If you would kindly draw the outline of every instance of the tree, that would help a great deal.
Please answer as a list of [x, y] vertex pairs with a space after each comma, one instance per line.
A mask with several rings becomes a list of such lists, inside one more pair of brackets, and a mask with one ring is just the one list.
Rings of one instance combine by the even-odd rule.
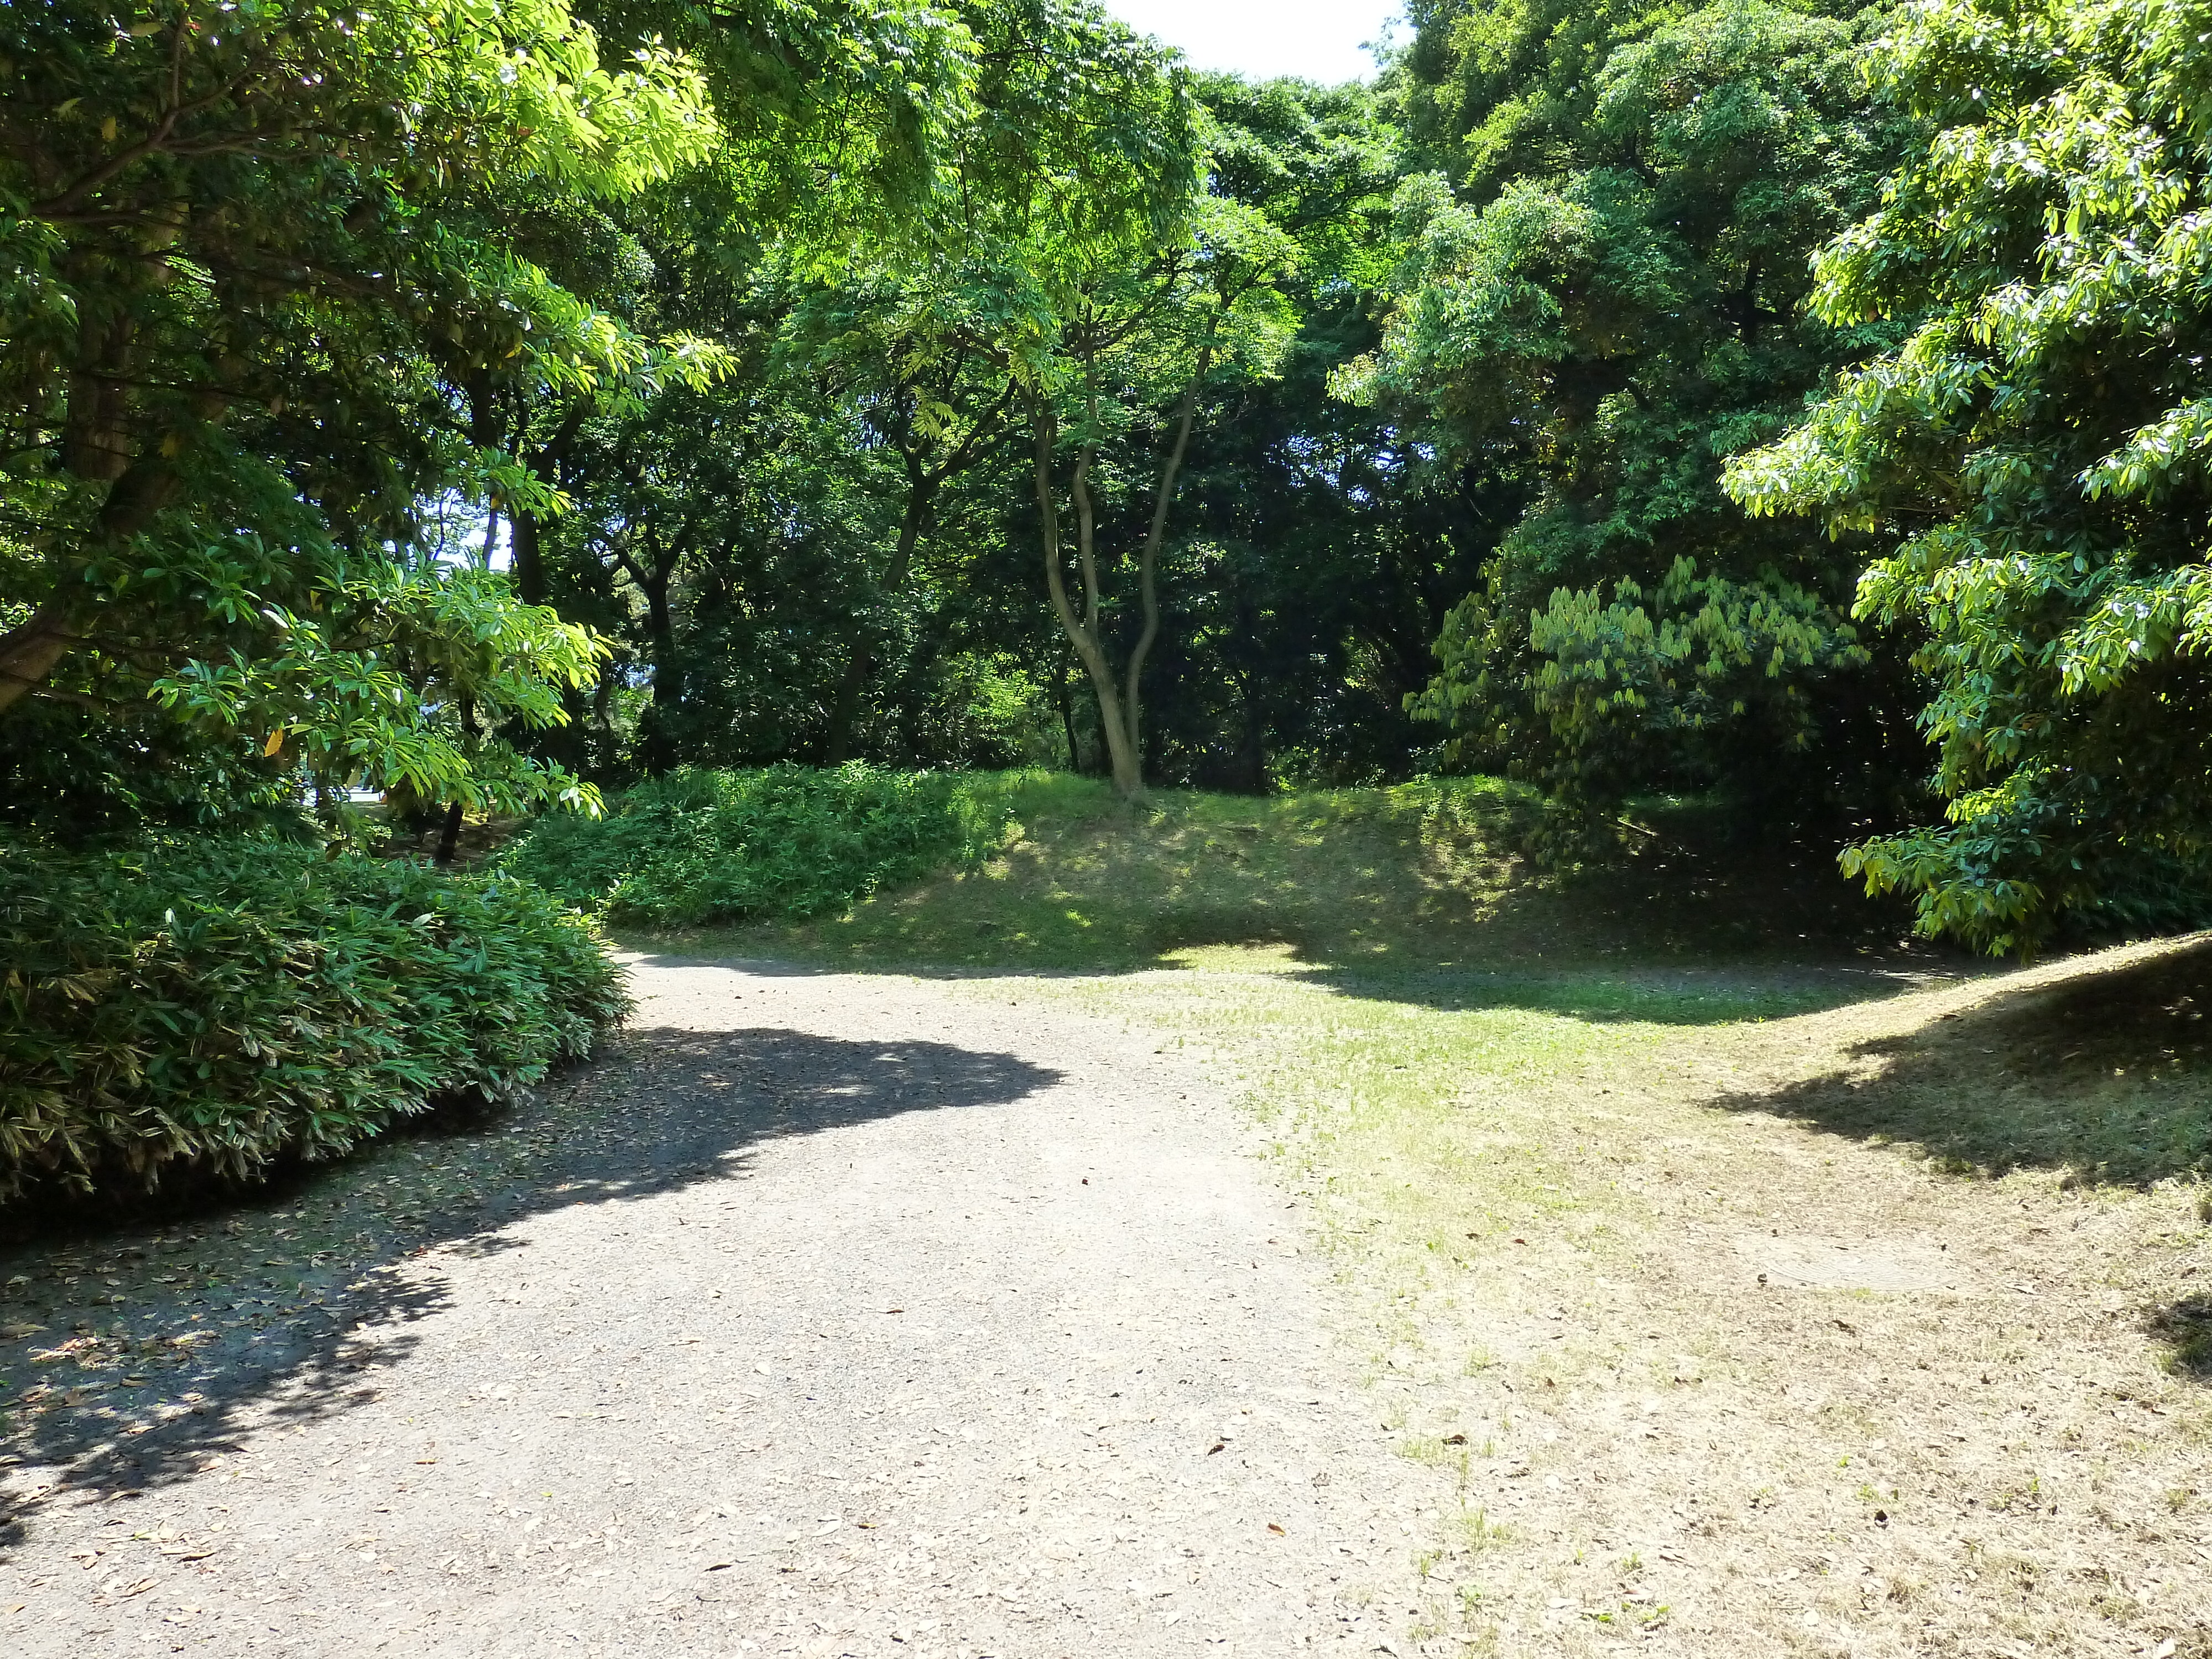
[[[58, 6], [11, 13], [1, 46], [9, 88], [0, 107], [0, 306], [6, 318], [0, 374], [9, 432], [0, 713], [31, 696], [73, 699], [125, 720], [148, 691], [198, 718], [265, 733], [272, 755], [295, 742], [337, 781], [404, 781], [425, 795], [579, 796], [573, 780], [523, 764], [486, 776], [465, 714], [398, 672], [386, 646], [442, 658], [449, 678], [476, 645], [495, 641], [512, 653], [476, 680], [479, 706], [535, 719], [558, 710], [514, 677], [590, 678], [593, 653], [573, 629], [481, 581], [434, 597], [435, 568], [410, 562], [426, 502], [445, 490], [528, 497], [532, 484], [471, 445], [451, 417], [455, 390], [483, 372], [550, 386], [583, 384], [634, 366], [647, 349], [521, 256], [515, 229], [548, 195], [620, 196], [705, 155], [715, 137], [699, 77], [683, 58], [655, 47], [613, 69], [558, 0], [528, 0], [492, 14], [404, 3], [389, 7]], [[434, 649], [424, 629], [461, 629]]]
[[1328, 398], [1328, 375], [1376, 342], [1370, 313], [1390, 266], [1391, 194], [1399, 179], [1401, 143], [1382, 96], [1358, 83], [1326, 88], [1290, 80], [1257, 85], [1211, 76], [1198, 84], [1208, 119], [1208, 190], [1260, 212], [1296, 246], [1296, 265], [1281, 280], [1297, 326], [1272, 377], [1222, 379], [1206, 389], [1177, 495], [1178, 544], [1168, 549], [1163, 632], [1149, 665], [1146, 768], [1154, 775], [1260, 792], [1285, 777], [1352, 783], [1407, 774], [1425, 739], [1401, 707], [1433, 672], [1429, 646], [1496, 537], [1464, 519], [1455, 470], [1430, 464], [1387, 415]]
[[[901, 542], [885, 568], [902, 578], [936, 490], [987, 453], [1009, 410], [1019, 408], [1040, 456], [1036, 477], [1048, 593], [1099, 702], [1117, 787], [1141, 789], [1136, 696], [1149, 640], [1134, 647], [1126, 680], [1108, 659], [1091, 495], [1101, 446], [1127, 432], [1132, 409], [1166, 401], [1193, 410], [1198, 382], [1243, 348], [1256, 307], [1258, 228], [1224, 204], [1199, 238], [1191, 230], [1198, 149], [1188, 80], [1165, 53], [1085, 0], [988, 0], [963, 13], [976, 43], [973, 115], [953, 146], [956, 185], [927, 235], [911, 248], [886, 250], [880, 270], [808, 307], [800, 336], [872, 407], [871, 422], [902, 451], [907, 477]], [[1156, 530], [1136, 552], [1141, 601], [1156, 631], [1158, 551], [1188, 426], [1161, 465]], [[1076, 557], [1085, 602], [1070, 602], [1060, 526], [1059, 447], [1064, 434], [1078, 453], [1067, 490], [1078, 520]], [[866, 651], [856, 647], [853, 683], [866, 677]]]
[[[562, 770], [522, 757], [495, 731], [573, 717], [605, 652], [544, 609], [537, 544], [562, 503], [562, 455], [581, 421], [724, 372], [720, 344], [658, 328], [634, 304], [652, 277], [626, 216], [633, 204], [680, 189], [692, 225], [731, 245], [840, 221], [908, 227], [941, 179], [936, 148], [966, 111], [969, 36], [921, 4], [741, 0], [711, 16], [655, 0], [604, 0], [582, 18], [561, 0], [479, 7], [176, 3], [19, 8], [0, 28], [0, 401], [10, 425], [0, 584], [0, 749], [74, 720], [79, 747], [170, 753], [178, 744], [253, 748], [334, 783], [402, 784], [416, 795], [466, 802], [587, 798]], [[458, 503], [480, 515], [480, 564], [509, 530], [517, 580], [456, 579], [432, 523]], [[504, 659], [455, 678], [488, 641]], [[460, 630], [434, 649], [422, 630], [432, 623]], [[526, 696], [509, 672], [550, 677]]]
[[939, 347], [943, 319], [930, 314], [931, 288], [881, 270], [864, 276], [861, 283], [818, 289], [800, 299], [787, 325], [783, 344], [794, 367], [820, 376], [826, 390], [857, 416], [865, 445], [896, 459], [895, 538], [880, 554], [860, 553], [853, 568], [864, 594], [842, 677], [835, 694], [821, 754], [825, 764], [838, 764], [852, 757], [860, 702], [881, 664], [876, 636], [892, 625], [915, 568], [918, 551], [947, 486], [994, 455], [1008, 434], [1017, 383], [1003, 355], [983, 347], [979, 336], [958, 337]]
[[1914, 894], [1923, 933], [1952, 933], [1994, 951], [2030, 949], [2069, 915], [2162, 920], [2201, 903], [2212, 819], [2212, 722], [2203, 657], [2212, 642], [2212, 575], [2205, 560], [2212, 414], [2212, 315], [2205, 283], [2212, 248], [2203, 204], [2212, 186], [2212, 58], [2201, 9], [2182, 4], [1928, 0], [1904, 8], [1873, 61], [1878, 88], [1941, 130], [1888, 185], [1878, 211], [1836, 239], [1820, 256], [1813, 307], [1838, 327], [1891, 320], [1908, 331], [1900, 343], [1837, 379], [1796, 430], [1731, 465], [1727, 488], [1754, 513], [1814, 514], [1836, 536], [1876, 536], [1886, 549], [1858, 583], [1856, 614], [1912, 633], [1934, 692], [1919, 720], [1937, 750], [1946, 822], [1863, 842], [1844, 860], [1874, 890]]
[[[918, 234], [825, 262], [809, 228], [756, 255], [719, 239], [679, 189], [628, 214], [652, 281], [632, 313], [640, 325], [714, 338], [738, 367], [708, 392], [671, 386], [616, 415], [524, 413], [562, 445], [553, 477], [573, 503], [545, 532], [544, 589], [568, 615], [625, 641], [623, 670], [580, 728], [611, 769], [866, 756], [902, 765], [1035, 757], [1051, 715], [1067, 763], [1110, 770], [1112, 739], [1094, 679], [1038, 581], [1033, 387], [1057, 386], [1051, 501], [1070, 520], [1088, 351], [1100, 432], [1083, 473], [1099, 596], [1093, 635], [1126, 739], [1129, 658], [1145, 641], [1144, 554], [1152, 547], [1153, 641], [1139, 659], [1139, 745], [1144, 775], [1262, 788], [1278, 750], [1297, 775], [1403, 775], [1421, 738], [1400, 706], [1429, 677], [1428, 644], [1471, 578], [1464, 567], [1496, 542], [1456, 468], [1428, 465], [1382, 416], [1327, 398], [1328, 372], [1372, 341], [1366, 298], [1384, 269], [1397, 142], [1370, 90], [1197, 80], [1193, 106], [1161, 106], [1193, 130], [1167, 143], [1113, 78], [1144, 64], [1086, 58], [1087, 12], [1028, 3], [967, 9], [976, 53], [971, 120], [946, 141], [959, 178]], [[1235, 215], [1273, 269], [1236, 263], [1225, 223], [1194, 240], [1190, 143], [1204, 119], [1206, 214]], [[1115, 354], [1077, 339], [1048, 280], [1087, 279], [1099, 336], [1133, 319], [1140, 326]], [[1229, 349], [1198, 386], [1169, 517], [1151, 540], [1162, 483], [1207, 327]], [[1078, 524], [1068, 524], [1063, 582], [1083, 626]], [[1086, 278], [1074, 264], [1085, 248], [1103, 261]]]
[[806, 382], [755, 362], [714, 387], [661, 395], [630, 415], [587, 422], [578, 440], [572, 483], [574, 507], [552, 526], [548, 544], [556, 597], [564, 606], [604, 593], [607, 605], [592, 612], [625, 649], [643, 694], [628, 754], [635, 769], [657, 775], [679, 764], [742, 765], [822, 756], [842, 672], [837, 648], [868, 603], [860, 571], [885, 534], [881, 457], [862, 451], [860, 423]]
[[[697, 355], [647, 365], [645, 372], [548, 398], [516, 387], [470, 389], [479, 443], [497, 443], [536, 479], [550, 484], [569, 475], [579, 433], [587, 422], [611, 416], [626, 421], [631, 455], [662, 391], [680, 395], [732, 368], [729, 353], [757, 346], [788, 297], [762, 293], [763, 271], [830, 272], [896, 254], [937, 211], [948, 149], [972, 121], [973, 40], [959, 22], [912, 0], [746, 0], [706, 13], [661, 0], [592, 0], [588, 15], [604, 34], [641, 48], [672, 34], [701, 61], [720, 131], [712, 156], [641, 195], [602, 211], [573, 204], [562, 236], [539, 256], [635, 329], [669, 336]], [[514, 574], [526, 599], [542, 598], [546, 583], [539, 550], [551, 514], [520, 500], [507, 504]]]
[[1647, 6], [1575, 8], [1520, 0], [1480, 14], [1457, 4], [1426, 9], [1399, 92], [1434, 171], [1409, 177], [1397, 199], [1405, 257], [1380, 349], [1339, 375], [1338, 391], [1395, 416], [1525, 507], [1437, 643], [1443, 669], [1422, 704], [1454, 732], [1464, 762], [1507, 765], [1571, 809], [1559, 821], [1573, 848], [1609, 840], [1623, 799], [1641, 791], [1722, 787], [1828, 813], [1889, 789], [1884, 721], [1894, 673], [1848, 618], [1853, 550], [1740, 514], [1719, 489], [1723, 458], [1783, 426], [1826, 369], [1867, 349], [1867, 336], [1802, 315], [1808, 253], [1869, 205], [1900, 137], [1895, 119], [1866, 111], [1851, 70], [1867, 21], [1755, 0], [1727, 0], [1679, 19]]
[[[1261, 214], [1217, 195], [1200, 204], [1188, 242], [1164, 250], [1133, 269], [1102, 265], [1056, 297], [1054, 329], [1023, 389], [1034, 447], [1036, 486], [1048, 588], [1054, 611], [1091, 683], [1116, 790], [1133, 798], [1144, 789], [1143, 688], [1146, 665], [1162, 629], [1158, 568], [1176, 489], [1200, 405], [1216, 379], [1267, 374], [1285, 349], [1294, 326], [1279, 283], [1295, 265], [1295, 245]], [[1133, 566], [1139, 621], [1117, 678], [1107, 619], [1099, 532], [1101, 489], [1141, 490], [1146, 510], [1134, 547], [1121, 562]], [[1073, 450], [1066, 489], [1074, 513], [1074, 571], [1080, 583], [1080, 605], [1069, 588], [1056, 475], [1060, 448]], [[1164, 451], [1154, 458], [1128, 440], [1150, 428], [1152, 411], [1164, 412]]]

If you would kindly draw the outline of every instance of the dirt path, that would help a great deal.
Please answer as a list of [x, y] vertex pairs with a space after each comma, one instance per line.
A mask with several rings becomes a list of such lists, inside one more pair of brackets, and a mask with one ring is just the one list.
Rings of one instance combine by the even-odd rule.
[[[1037, 1659], [1410, 1650], [1414, 1552], [1449, 1493], [1442, 1476], [1393, 1455], [1368, 1395], [1328, 1337], [1330, 1307], [1297, 1212], [1246, 1157], [1241, 1125], [1189, 1069], [1113, 1024], [895, 979], [788, 975], [659, 961], [638, 965], [642, 1007], [614, 1059], [563, 1086], [591, 1099], [549, 1103], [526, 1176], [443, 1225], [404, 1209], [379, 1262], [294, 1243], [307, 1200], [230, 1224], [233, 1255], [266, 1252], [256, 1285], [210, 1258], [226, 1238], [173, 1228], [9, 1256], [0, 1371], [30, 1381], [0, 1484], [0, 1644], [12, 1656], [216, 1653], [930, 1655]], [[384, 1189], [376, 1168], [325, 1182]]]

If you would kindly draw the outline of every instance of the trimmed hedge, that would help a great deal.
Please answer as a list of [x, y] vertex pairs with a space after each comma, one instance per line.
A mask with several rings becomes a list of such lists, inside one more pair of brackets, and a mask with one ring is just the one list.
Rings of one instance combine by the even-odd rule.
[[741, 772], [682, 769], [632, 789], [609, 803], [608, 817], [596, 821], [573, 815], [548, 817], [502, 854], [501, 866], [581, 907], [602, 907], [613, 917], [661, 927], [801, 917], [845, 908], [881, 888], [980, 860], [1002, 843], [1013, 817], [1013, 793], [1043, 774], [902, 772], [860, 762], [827, 770], [787, 765]]
[[447, 1096], [507, 1098], [544, 1077], [554, 1062], [588, 1053], [598, 1032], [629, 1007], [620, 973], [590, 925], [549, 896], [509, 876], [452, 878], [418, 863], [339, 857], [264, 841], [231, 840], [77, 855], [0, 844], [0, 1199], [34, 1183], [111, 1191], [149, 1190], [171, 1170], [249, 1179], [283, 1155], [326, 1160]]

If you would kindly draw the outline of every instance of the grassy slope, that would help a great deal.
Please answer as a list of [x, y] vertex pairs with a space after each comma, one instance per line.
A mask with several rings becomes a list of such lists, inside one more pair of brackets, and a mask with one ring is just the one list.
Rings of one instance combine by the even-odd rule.
[[[1830, 974], [1775, 973], [1777, 965], [1810, 954], [1828, 969], [1877, 973], [1926, 957], [1899, 945], [1896, 917], [1869, 909], [1832, 880], [1805, 881], [1802, 858], [1655, 846], [1617, 875], [1564, 884], [1536, 881], [1511, 850], [1529, 803], [1514, 787], [1484, 778], [1260, 799], [1160, 791], [1142, 808], [1119, 804], [1103, 784], [1065, 775], [1010, 775], [1018, 830], [987, 866], [882, 896], [834, 919], [627, 936], [643, 946], [782, 957], [857, 967], [1094, 974], [1201, 964], [1230, 951], [1272, 953], [1309, 975], [1365, 982], [1434, 977], [1463, 988], [1486, 982], [1500, 995], [1671, 1020], [1765, 1012], [1853, 994]], [[1765, 970], [1733, 998], [1724, 975], [1705, 986], [1646, 970], [1756, 963]]]
[[[1041, 976], [1030, 988], [1203, 1049], [1273, 1131], [1285, 1182], [1313, 1199], [1407, 1452], [1459, 1468], [1463, 1507], [1427, 1521], [1431, 1595], [1417, 1624], [1504, 1653], [1603, 1653], [1636, 1630], [1647, 1650], [1890, 1655], [2175, 1651], [2211, 1659], [2212, 1256], [2198, 1209], [2208, 1150], [2202, 955], [2186, 949], [2114, 953], [2017, 975], [1899, 946], [1894, 919], [1854, 903], [1825, 865], [1651, 844], [1623, 876], [1545, 885], [1504, 853], [1517, 799], [1479, 783], [1256, 800], [1174, 794], [1133, 812], [1075, 780], [1052, 780], [1023, 801], [1024, 835], [987, 869], [880, 898], [836, 921], [659, 943], [856, 969]], [[1789, 1275], [1872, 1278], [1913, 1271], [1942, 1287], [1904, 1294], [1791, 1284]]]

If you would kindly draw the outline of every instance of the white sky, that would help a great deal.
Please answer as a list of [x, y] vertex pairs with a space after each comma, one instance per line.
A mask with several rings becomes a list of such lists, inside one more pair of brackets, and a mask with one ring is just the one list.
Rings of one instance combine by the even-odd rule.
[[1235, 70], [1259, 79], [1292, 75], [1327, 84], [1373, 77], [1376, 64], [1361, 43], [1381, 40], [1387, 22], [1395, 19], [1404, 30], [1400, 0], [1105, 0], [1107, 9], [1139, 30], [1182, 49], [1196, 68]]

